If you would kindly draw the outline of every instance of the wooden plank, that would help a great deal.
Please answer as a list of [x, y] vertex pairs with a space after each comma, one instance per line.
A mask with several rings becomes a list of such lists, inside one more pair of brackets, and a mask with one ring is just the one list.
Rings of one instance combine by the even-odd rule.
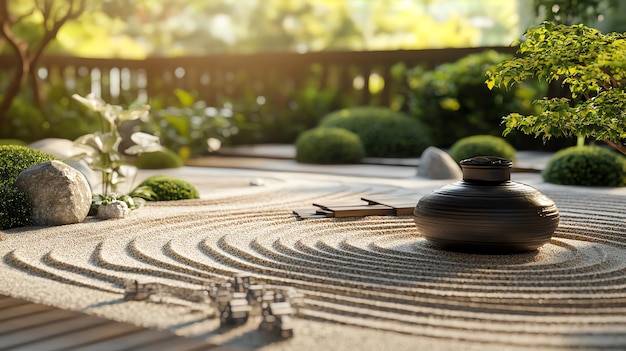
[[87, 328], [95, 325], [107, 323], [107, 321], [103, 319], [97, 319], [84, 315], [80, 315], [68, 320], [64, 320], [62, 323], [49, 323], [18, 331], [18, 332], [8, 334], [0, 338], [0, 349], [9, 348], [12, 350], [16, 349], [18, 346], [35, 342], [60, 334], [65, 334], [69, 330], [76, 330], [80, 328]]
[[27, 304], [28, 302], [22, 300], [18, 300], [8, 297], [0, 296], [0, 309], [4, 308], [7, 306], [11, 307], [14, 306], [21, 304]]
[[[201, 339], [181, 337], [165, 331], [152, 330], [130, 324], [113, 321], [80, 313], [32, 303], [23, 300], [0, 296], [0, 300], [3, 306], [0, 310], [0, 317], [5, 319], [0, 324], [0, 350], [23, 351], [37, 351], [70, 350], [83, 351], [108, 350], [125, 351], [146, 350], [157, 351], [172, 350], [181, 351], [204, 350], [216, 347]], [[20, 311], [27, 313], [20, 315]], [[5, 318], [5, 311], [8, 317]]]
[[152, 347], [156, 349], [155, 343], [157, 345], [170, 339], [179, 339], [179, 337], [171, 333], [152, 330], [144, 329], [133, 333], [120, 336], [116, 338], [102, 341], [73, 349], [71, 351], [90, 351], [113, 350], [134, 350], [140, 347], [144, 347], [152, 345]]
[[143, 328], [126, 324], [107, 321], [96, 318], [90, 317], [90, 323], [96, 323], [85, 328], [74, 330], [68, 333], [57, 334], [52, 337], [38, 340], [34, 342], [30, 342], [20, 346], [11, 348], [12, 351], [41, 351], [64, 350], [68, 350], [76, 347], [98, 342], [118, 336], [142, 330]]
[[325, 211], [315, 208], [308, 208], [306, 209], [297, 209], [292, 211], [292, 213], [302, 219], [314, 219], [327, 218], [328, 216], [329, 211]]
[[0, 323], [0, 335], [17, 331], [24, 328], [32, 327], [48, 323], [59, 323], [68, 318], [75, 316], [75, 312], [54, 309], [50, 309], [37, 313], [26, 315]]
[[371, 204], [385, 205], [394, 208], [396, 216], [408, 216], [413, 215], [414, 208], [419, 200], [419, 196], [384, 196], [379, 195], [377, 196], [372, 196], [362, 197], [361, 199]]
[[50, 307], [42, 305], [36, 304], [26, 303], [28, 304], [22, 304], [12, 307], [3, 308], [0, 312], [0, 323], [2, 323], [13, 318], [20, 317], [18, 316], [26, 315], [43, 311], [51, 309]]
[[[133, 348], [132, 351], [198, 351], [214, 349], [216, 346], [205, 342], [200, 339], [188, 338], [181, 338], [177, 339], [173, 339], [162, 341], [157, 344], [147, 345], [137, 348]], [[224, 350], [228, 350], [228, 346], [224, 347], [220, 347], [219, 349]]]
[[379, 216], [390, 215], [395, 215], [395, 210], [389, 206], [383, 205], [361, 205], [363, 206], [358, 206], [335, 208], [329, 208], [333, 213], [335, 218], [352, 217], [359, 217], [381, 215]]
[[330, 211], [332, 209], [330, 208], [335, 208], [350, 207], [367, 205], [366, 203], [360, 202], [359, 203], [355, 203], [355, 201], [338, 201], [334, 202], [327, 202], [325, 203], [315, 202], [311, 205], [321, 208], [321, 209]]

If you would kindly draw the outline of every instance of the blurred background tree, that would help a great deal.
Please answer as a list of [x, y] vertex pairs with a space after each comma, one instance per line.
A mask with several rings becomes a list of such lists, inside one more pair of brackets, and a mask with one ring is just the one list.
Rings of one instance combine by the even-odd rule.
[[[38, 57], [45, 53], [101, 58], [130, 58], [199, 56], [217, 53], [250, 53], [272, 51], [306, 52], [356, 50], [387, 50], [495, 46], [507, 46], [516, 40], [526, 28], [545, 19], [591, 21], [604, 31], [616, 30], [626, 24], [623, 1], [610, 0], [295, 0], [4, 0], [0, 2], [0, 20], [3, 29], [0, 38], [0, 54], [15, 55], [17, 64], [0, 69], [0, 134], [11, 135], [18, 132], [29, 140], [49, 136], [71, 137], [90, 125], [89, 116], [74, 108], [65, 91], [66, 83], [37, 68]], [[266, 119], [273, 114], [280, 115], [281, 126], [292, 119], [284, 116], [285, 112], [267, 104], [260, 113]], [[297, 105], [311, 107], [306, 115], [317, 116], [325, 113], [315, 103]], [[90, 89], [84, 82], [78, 82], [72, 88]], [[8, 128], [6, 115], [9, 110], [13, 120]], [[320, 95], [313, 81], [309, 90]], [[46, 84], [39, 88], [38, 83], [47, 78]], [[308, 95], [303, 91], [293, 93], [299, 96]], [[290, 111], [295, 116], [302, 111]]]

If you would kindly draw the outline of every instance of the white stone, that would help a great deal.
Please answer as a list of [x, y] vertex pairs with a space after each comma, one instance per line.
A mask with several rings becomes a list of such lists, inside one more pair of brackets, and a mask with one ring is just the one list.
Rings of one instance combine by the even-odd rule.
[[124, 218], [130, 211], [127, 204], [122, 201], [114, 201], [110, 203], [105, 205], [98, 206], [97, 218], [103, 219]]
[[25, 169], [19, 174], [15, 184], [26, 194], [32, 204], [32, 214], [31, 219], [34, 226], [49, 226], [69, 224], [82, 222], [87, 216], [91, 207], [92, 195], [90, 186], [82, 173], [63, 162], [54, 160], [38, 164]]
[[417, 173], [418, 176], [433, 179], [462, 179], [463, 174], [459, 164], [458, 164], [452, 159], [448, 153], [436, 147], [430, 146], [421, 155]]

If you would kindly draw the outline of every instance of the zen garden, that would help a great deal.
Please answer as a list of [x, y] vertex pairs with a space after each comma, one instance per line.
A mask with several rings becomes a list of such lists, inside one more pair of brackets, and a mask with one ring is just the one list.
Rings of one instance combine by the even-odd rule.
[[610, 0], [6, 0], [0, 6], [0, 350], [625, 350], [626, 342], [626, 2]]

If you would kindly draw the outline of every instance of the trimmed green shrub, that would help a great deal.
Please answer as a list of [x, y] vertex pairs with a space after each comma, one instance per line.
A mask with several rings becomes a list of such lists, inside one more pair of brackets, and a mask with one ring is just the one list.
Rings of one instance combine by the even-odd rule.
[[402, 113], [394, 111], [388, 108], [380, 107], [361, 106], [335, 111], [325, 116], [320, 123], [320, 127], [331, 127], [347, 129], [359, 136], [365, 150], [365, 155], [369, 157], [417, 157], [431, 144], [430, 129], [426, 126]]
[[161, 169], [178, 168], [183, 166], [183, 161], [177, 154], [172, 151], [168, 149], [163, 149], [162, 151], [148, 152], [140, 154], [136, 159], [134, 163], [137, 168], [142, 169]]
[[29, 167], [37, 164], [57, 159], [53, 156], [45, 153], [38, 150], [18, 145], [0, 145], [0, 229], [6, 229], [29, 225], [31, 220], [32, 209], [32, 205], [25, 194], [15, 186], [15, 182], [20, 172]]
[[296, 161], [304, 163], [327, 164], [336, 164], [359, 163], [365, 154], [364, 148], [358, 135], [348, 130], [341, 128], [330, 128], [318, 127], [318, 128], [307, 130], [300, 134], [296, 141]]
[[[510, 54], [499, 53], [493, 50], [488, 50], [484, 52], [468, 55], [454, 62], [441, 64], [433, 70], [427, 70], [419, 66], [407, 71], [406, 78], [409, 86], [405, 108], [408, 114], [432, 128], [433, 145], [443, 148], [448, 148], [456, 141], [467, 136], [487, 134], [501, 137], [504, 128], [502, 124], [502, 116], [515, 112], [530, 114], [536, 112], [536, 107], [531, 103], [535, 99], [544, 95], [547, 89], [546, 85], [535, 81], [517, 85], [509, 89], [501, 88], [488, 89], [485, 83], [487, 71], [494, 65], [511, 58]], [[541, 145], [541, 140], [536, 141], [532, 138], [519, 135], [521, 133], [513, 133], [506, 138], [519, 147], [530, 148], [530, 146]], [[532, 143], [536, 145], [523, 145]]]
[[599, 186], [622, 186], [626, 185], [626, 158], [614, 151], [596, 146], [577, 146], [561, 150], [553, 155], [542, 172], [543, 180], [550, 183], [566, 185]]
[[515, 148], [509, 144], [506, 140], [500, 137], [488, 135], [476, 135], [473, 136], [462, 138], [452, 145], [448, 152], [451, 157], [457, 162], [459, 162], [464, 159], [479, 156], [495, 156], [504, 158], [510, 160], [514, 160], [516, 152]]
[[150, 201], [167, 201], [191, 199], [199, 199], [199, 193], [193, 185], [186, 181], [169, 176], [157, 175], [146, 179], [135, 188], [131, 194], [131, 195], [143, 198]]

